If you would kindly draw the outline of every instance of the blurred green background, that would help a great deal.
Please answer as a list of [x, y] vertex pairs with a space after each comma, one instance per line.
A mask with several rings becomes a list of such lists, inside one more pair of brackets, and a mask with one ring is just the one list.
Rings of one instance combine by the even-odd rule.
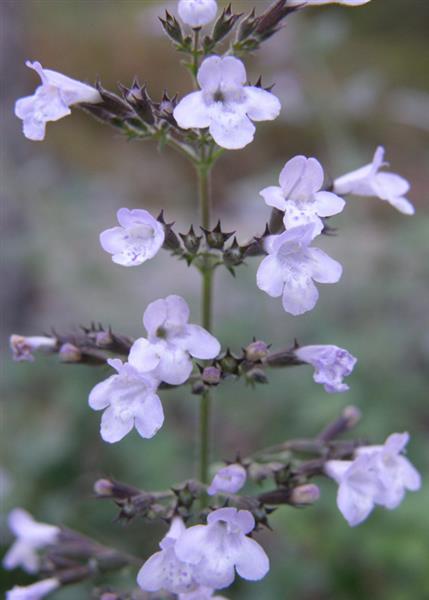
[[[413, 219], [374, 199], [351, 198], [344, 213], [334, 220], [339, 236], [322, 239], [320, 245], [345, 266], [341, 283], [322, 287], [316, 310], [296, 319], [284, 313], [279, 302], [256, 289], [255, 274], [259, 258], [238, 269], [235, 281], [226, 270], [216, 273], [215, 334], [236, 350], [255, 336], [282, 348], [297, 338], [304, 344], [331, 343], [346, 347], [359, 358], [347, 394], [331, 396], [313, 382], [310, 367], [272, 373], [269, 385], [252, 390], [237, 381], [224, 384], [215, 396], [213, 456], [217, 461], [292, 437], [313, 435], [351, 402], [363, 410], [363, 420], [356, 433], [379, 443], [394, 431], [410, 431], [409, 456], [423, 475], [424, 489], [408, 496], [394, 513], [377, 509], [363, 525], [351, 530], [336, 508], [334, 484], [321, 481], [322, 499], [313, 509], [282, 508], [272, 516], [274, 531], [259, 535], [273, 562], [269, 576], [257, 585], [239, 581], [227, 594], [231, 599], [263, 600], [423, 600], [429, 598], [429, 491], [426, 474], [429, 463], [428, 328], [429, 269], [428, 158], [429, 103], [427, 30], [429, 3], [425, 0], [376, 0], [358, 10], [329, 5], [290, 17], [286, 27], [246, 63], [252, 82], [261, 73], [283, 102], [282, 116], [273, 124], [259, 124], [255, 142], [240, 152], [228, 152], [216, 166], [214, 188], [215, 212], [228, 230], [237, 229], [241, 242], [262, 231], [269, 212], [257, 192], [275, 181], [284, 162], [297, 153], [317, 156], [331, 177], [367, 163], [378, 144], [384, 143], [392, 169], [413, 182], [410, 196], [418, 211]], [[99, 76], [104, 86], [113, 89], [118, 81], [128, 85], [135, 74], [148, 83], [150, 94], [157, 100], [164, 89], [185, 94], [191, 82], [156, 20], [168, 3], [121, 0], [2, 0], [2, 14], [2, 281], [2, 335], [1, 530], [4, 546], [10, 542], [4, 516], [14, 505], [27, 508], [40, 520], [61, 523], [145, 557], [154, 551], [164, 528], [138, 521], [128, 528], [114, 521], [115, 508], [92, 499], [92, 482], [107, 474], [146, 489], [163, 488], [192, 474], [198, 398], [182, 390], [161, 393], [167, 421], [153, 441], [142, 441], [135, 432], [110, 447], [98, 435], [100, 415], [87, 408], [87, 395], [94, 384], [108, 375], [108, 370], [59, 365], [56, 359], [39, 357], [35, 363], [12, 363], [7, 346], [10, 333], [39, 334], [54, 326], [63, 332], [96, 319], [134, 337], [143, 334], [141, 316], [148, 302], [171, 293], [183, 294], [191, 305], [193, 320], [198, 320], [199, 275], [163, 252], [144, 266], [129, 270], [113, 264], [98, 244], [98, 233], [115, 223], [115, 211], [122, 206], [147, 208], [155, 213], [162, 207], [182, 232], [198, 220], [192, 168], [170, 150], [160, 154], [152, 143], [129, 142], [77, 110], [59, 123], [49, 124], [45, 143], [27, 142], [13, 113], [14, 99], [34, 92], [36, 76], [23, 65], [26, 58], [89, 83]], [[66, 589], [54, 596], [68, 600], [90, 597], [89, 588]], [[2, 573], [1, 591], [28, 579], [23, 573]], [[265, 8], [265, 1], [235, 3], [239, 9]], [[132, 572], [119, 579], [124, 588], [132, 584]]]

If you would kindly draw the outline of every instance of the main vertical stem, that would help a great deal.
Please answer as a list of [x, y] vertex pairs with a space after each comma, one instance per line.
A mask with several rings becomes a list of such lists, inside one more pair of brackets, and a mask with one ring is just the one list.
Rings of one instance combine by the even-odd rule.
[[[208, 474], [210, 447], [210, 423], [211, 401], [210, 391], [205, 391], [201, 397], [200, 404], [199, 433], [199, 478], [202, 483], [208, 483]], [[210, 167], [205, 164], [201, 164], [197, 166], [198, 178], [198, 183], [199, 199], [202, 227], [206, 229], [210, 227], [211, 200]], [[212, 286], [213, 272], [209, 263], [207, 263], [202, 270], [201, 321], [202, 319], [202, 325], [206, 330], [211, 331], [212, 327]]]

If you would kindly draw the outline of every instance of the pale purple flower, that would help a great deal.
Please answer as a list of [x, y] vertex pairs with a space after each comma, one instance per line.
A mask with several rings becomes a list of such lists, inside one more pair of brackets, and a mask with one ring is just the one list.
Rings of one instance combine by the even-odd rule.
[[173, 385], [180, 385], [188, 379], [192, 371], [193, 366], [191, 356], [200, 359], [213, 359], [220, 353], [220, 345], [217, 339], [202, 327], [188, 323], [189, 317], [189, 308], [186, 302], [181, 296], [171, 295], [164, 299], [159, 299], [149, 304], [144, 314], [143, 322], [148, 334], [148, 338], [141, 338], [135, 341], [131, 348], [128, 360], [130, 364], [142, 372], [150, 372], [160, 380]]
[[60, 584], [58, 580], [54, 578], [51, 578], [42, 580], [27, 586], [17, 586], [6, 592], [6, 600], [40, 600], [52, 592], [59, 588]]
[[255, 127], [251, 121], [274, 120], [279, 114], [281, 107], [278, 98], [271, 93], [258, 87], [245, 85], [247, 79], [246, 70], [243, 63], [237, 58], [230, 56], [224, 57], [212, 56], [205, 59], [199, 69], [197, 77], [201, 90], [190, 93], [181, 100], [174, 110], [174, 116], [179, 126], [185, 129], [194, 128], [209, 128], [210, 133], [217, 144], [223, 148], [232, 149], [242, 149], [254, 139]]
[[318, 299], [318, 291], [312, 280], [321, 283], [335, 283], [341, 278], [342, 268], [340, 264], [318, 248], [309, 247], [314, 235], [314, 224], [309, 224], [292, 228], [282, 234], [268, 237], [264, 246], [269, 255], [262, 260], [257, 272], [257, 286], [272, 297], [281, 297], [284, 310], [293, 315], [300, 315], [314, 308]]
[[103, 249], [112, 255], [112, 261], [123, 266], [130, 267], [140, 265], [149, 259], [154, 257], [162, 246], [165, 238], [165, 233], [162, 224], [153, 217], [148, 211], [141, 209], [136, 209], [130, 210], [126, 208], [120, 208], [117, 213], [117, 218], [120, 226], [114, 227], [103, 231], [100, 235], [100, 243]]
[[375, 458], [379, 474], [379, 478], [383, 486], [383, 492], [375, 498], [375, 502], [389, 509], [394, 509], [402, 502], [406, 490], [417, 491], [421, 486], [421, 478], [419, 473], [411, 463], [402, 453], [409, 440], [409, 434], [405, 432], [391, 434], [387, 439], [383, 445], [378, 445], [357, 448], [356, 456], [362, 456], [369, 455]]
[[215, 510], [209, 514], [206, 525], [196, 525], [183, 532], [176, 542], [175, 549], [176, 554], [179, 559], [194, 566], [194, 577], [199, 584], [214, 589], [219, 589], [227, 587], [235, 580], [235, 569], [239, 575], [245, 579], [254, 581], [262, 579], [267, 573], [269, 569], [269, 560], [265, 552], [257, 542], [245, 535], [254, 530], [255, 524], [254, 516], [248, 511], [229, 507]]
[[217, 9], [218, 9], [216, 0], [179, 0], [178, 5], [178, 12], [182, 21], [193, 28], [197, 28], [205, 25], [211, 22], [216, 17]]
[[183, 520], [179, 517], [175, 517], [172, 521], [171, 526], [165, 537], [161, 540], [160, 545], [161, 550], [152, 555], [143, 565], [138, 573], [137, 580], [138, 584], [143, 591], [155, 592], [163, 589], [175, 594], [184, 593], [189, 593], [195, 590], [198, 586], [193, 577], [194, 567], [178, 558], [175, 552], [175, 545], [177, 541], [186, 530]]
[[216, 473], [207, 491], [209, 495], [214, 495], [218, 493], [229, 493], [233, 494], [237, 492], [245, 485], [247, 476], [245, 468], [239, 464], [232, 464], [222, 468]]
[[104, 441], [111, 443], [118, 442], [135, 427], [142, 438], [152, 438], [162, 426], [164, 419], [162, 404], [156, 392], [159, 382], [152, 374], [139, 372], [133, 366], [118, 359], [110, 359], [106, 362], [118, 372], [96, 385], [92, 390], [89, 396], [89, 406], [95, 410], [104, 410], [101, 421], [100, 434]]
[[16, 361], [27, 361], [31, 362], [34, 361], [33, 351], [52, 352], [56, 349], [58, 342], [56, 338], [41, 336], [24, 336], [13, 334], [10, 338], [10, 347], [12, 351], [13, 359]]
[[382, 200], [386, 201], [403, 214], [412, 215], [415, 211], [414, 207], [411, 203], [405, 196], [410, 189], [410, 185], [408, 181], [397, 174], [393, 173], [380, 172], [380, 169], [387, 164], [384, 160], [385, 149], [380, 145], [376, 150], [372, 162], [356, 170], [335, 179], [334, 184], [334, 192], [342, 195], [347, 194], [353, 194], [361, 196], [377, 197]]
[[8, 570], [21, 567], [29, 573], [35, 573], [39, 570], [40, 563], [37, 551], [56, 542], [60, 533], [60, 529], [58, 527], [43, 523], [37, 523], [28, 512], [20, 508], [15, 508], [10, 513], [8, 519], [8, 524], [11, 531], [16, 536], [16, 540], [3, 558], [3, 567]]
[[294, 352], [297, 358], [301, 361], [312, 365], [315, 370], [313, 379], [317, 383], [323, 384], [326, 391], [330, 393], [343, 392], [348, 390], [349, 386], [344, 383], [342, 378], [351, 374], [356, 363], [357, 359], [346, 350], [333, 345], [310, 345], [297, 348]]
[[339, 4], [352, 7], [355, 6], [360, 6], [366, 4], [372, 0], [288, 0], [288, 6], [319, 6], [329, 4]]
[[266, 204], [276, 208], [284, 213], [283, 221], [286, 229], [310, 223], [314, 224], [314, 236], [320, 234], [325, 226], [320, 217], [328, 217], [340, 213], [345, 205], [345, 201], [335, 194], [327, 191], [321, 191], [324, 179], [323, 168], [317, 159], [299, 155], [294, 157], [286, 163], [280, 174], [279, 179], [280, 186], [270, 186], [261, 190], [260, 194], [264, 199]]
[[25, 137], [31, 140], [39, 141], [44, 140], [46, 123], [50, 121], [56, 121], [72, 113], [69, 106], [82, 102], [91, 103], [100, 103], [102, 99], [98, 91], [94, 88], [79, 81], [70, 78], [58, 72], [42, 68], [41, 63], [27, 61], [25, 65], [36, 71], [41, 79], [42, 85], [37, 88], [33, 96], [24, 97], [16, 101], [15, 108], [15, 115], [23, 121], [23, 130]]
[[353, 461], [328, 460], [325, 466], [325, 473], [336, 481], [339, 485], [337, 497], [337, 504], [340, 511], [351, 526], [358, 525], [367, 518], [376, 505], [380, 505], [390, 509], [396, 508], [403, 499], [406, 490], [417, 491], [421, 485], [420, 475], [407, 459], [400, 454], [409, 440], [408, 434], [391, 434], [383, 446], [364, 447], [357, 450], [356, 455]]

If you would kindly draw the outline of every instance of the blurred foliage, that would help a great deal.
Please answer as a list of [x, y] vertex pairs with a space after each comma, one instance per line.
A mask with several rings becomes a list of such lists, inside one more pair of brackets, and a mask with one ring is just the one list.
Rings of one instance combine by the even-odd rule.
[[[154, 440], [144, 441], [134, 433], [112, 447], [98, 437], [99, 415], [87, 407], [88, 392], [109, 370], [58, 365], [54, 357], [29, 364], [13, 364], [5, 349], [9, 333], [40, 333], [54, 326], [63, 331], [95, 319], [136, 337], [142, 331], [141, 314], [149, 300], [180, 292], [190, 301], [194, 320], [198, 317], [198, 275], [181, 263], [174, 264], [165, 253], [137, 270], [114, 266], [98, 246], [97, 234], [114, 223], [114, 212], [122, 206], [164, 209], [183, 232], [192, 220], [198, 226], [192, 169], [170, 151], [160, 155], [154, 146], [128, 142], [77, 111], [60, 123], [50, 124], [44, 144], [27, 142], [20, 134], [20, 122], [11, 116], [14, 98], [31, 93], [35, 76], [23, 68], [25, 58], [40, 60], [43, 65], [89, 82], [99, 75], [105, 87], [130, 82], [135, 74], [148, 83], [151, 95], [157, 99], [165, 88], [185, 94], [191, 84], [156, 22], [164, 2], [96, 0], [4, 0], [2, 120], [8, 139], [2, 170], [3, 226], [2, 324], [3, 348], [2, 506], [5, 512], [19, 504], [44, 521], [61, 523], [145, 557], [154, 550], [164, 528], [139, 522], [128, 528], [114, 522], [114, 507], [92, 499], [92, 482], [101, 475], [110, 475], [146, 489], [160, 488], [189, 476], [193, 470], [197, 399], [183, 390], [162, 393], [167, 422]], [[339, 285], [322, 287], [318, 309], [296, 320], [284, 313], [278, 303], [255, 288], [256, 260], [239, 269], [236, 281], [226, 271], [216, 274], [216, 333], [224, 343], [238, 349], [255, 335], [278, 347], [289, 345], [295, 336], [303, 343], [336, 343], [360, 358], [347, 395], [329, 396], [313, 382], [310, 367], [272, 373], [269, 386], [248, 389], [239, 382], [225, 384], [217, 394], [214, 426], [217, 460], [296, 436], [312, 436], [347, 403], [357, 404], [365, 415], [357, 434], [381, 442], [390, 432], [407, 430], [413, 435], [408, 454], [424, 476], [429, 465], [428, 357], [429, 345], [427, 300], [429, 292], [427, 142], [427, 28], [429, 5], [425, 0], [376, 0], [356, 11], [334, 6], [310, 10], [290, 18], [286, 27], [248, 62], [252, 82], [262, 72], [266, 83], [274, 82], [284, 107], [277, 123], [259, 125], [255, 142], [240, 153], [231, 152], [216, 166], [214, 204], [227, 229], [238, 229], [241, 241], [262, 230], [269, 213], [257, 191], [274, 182], [285, 160], [297, 153], [316, 155], [332, 177], [367, 162], [379, 142], [384, 144], [393, 169], [413, 181], [410, 197], [417, 207], [417, 218], [405, 218], [385, 204], [372, 199], [352, 199], [344, 213], [334, 221], [339, 235], [322, 241], [323, 247], [342, 262], [346, 271]], [[309, 510], [284, 508], [273, 514], [274, 533], [265, 532], [259, 536], [272, 558], [272, 569], [265, 581], [255, 584], [237, 582], [229, 598], [316, 600], [423, 600], [429, 597], [429, 557], [428, 483], [419, 494], [410, 494], [394, 514], [379, 509], [361, 526], [351, 531], [335, 507], [335, 485], [323, 481], [321, 503]], [[3, 590], [27, 579], [21, 573], [4, 573], [0, 585]], [[57, 593], [63, 600], [90, 596], [86, 586]], [[124, 574], [118, 579], [126, 587], [134, 574]], [[253, 2], [237, 2], [241, 9], [251, 9]], [[3, 516], [2, 539], [9, 543]]]

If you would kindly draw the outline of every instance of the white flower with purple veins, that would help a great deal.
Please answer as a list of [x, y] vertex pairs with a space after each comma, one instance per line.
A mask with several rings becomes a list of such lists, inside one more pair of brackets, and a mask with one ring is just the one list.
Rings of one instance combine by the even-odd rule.
[[214, 495], [218, 493], [229, 493], [233, 494], [239, 491], [245, 484], [247, 476], [245, 468], [239, 464], [231, 464], [231, 465], [221, 468], [214, 477], [207, 491], [208, 495]]
[[384, 446], [362, 447], [356, 451], [356, 458], [352, 461], [330, 460], [325, 464], [325, 473], [336, 481], [339, 485], [337, 497], [337, 504], [340, 511], [351, 526], [358, 525], [367, 518], [376, 505], [380, 505], [390, 509], [396, 508], [402, 500], [406, 490], [416, 491], [420, 488], [421, 482], [420, 475], [407, 459], [400, 454], [410, 438], [405, 434], [392, 434], [386, 441]]
[[61, 530], [58, 527], [47, 524], [36, 522], [28, 512], [20, 508], [16, 508], [10, 512], [8, 519], [8, 524], [10, 529], [17, 539], [16, 540], [3, 558], [3, 564], [4, 568], [9, 570], [21, 567], [29, 573], [36, 573], [39, 569], [40, 563], [37, 550], [56, 543]]
[[266, 239], [265, 246], [268, 256], [263, 259], [257, 271], [257, 286], [272, 297], [281, 297], [284, 310], [293, 315], [300, 315], [314, 308], [319, 295], [313, 280], [319, 283], [335, 283], [341, 278], [342, 268], [340, 264], [318, 248], [309, 247], [314, 235], [314, 224], [309, 224], [292, 228], [280, 235], [270, 236]]
[[191, 357], [202, 359], [213, 359], [220, 353], [220, 345], [216, 338], [200, 326], [188, 323], [190, 313], [188, 305], [182, 297], [175, 295], [171, 295], [164, 299], [159, 299], [148, 305], [143, 317], [143, 322], [149, 337], [137, 339], [132, 346], [128, 358], [130, 364], [143, 373], [149, 372], [160, 380], [173, 385], [183, 384], [189, 377], [192, 371], [193, 365]]
[[381, 167], [388, 165], [384, 161], [385, 149], [380, 145], [376, 150], [372, 162], [356, 170], [335, 179], [333, 188], [335, 193], [342, 194], [352, 194], [369, 197], [377, 197], [382, 200], [386, 201], [403, 214], [410, 215], [414, 214], [415, 210], [413, 205], [405, 196], [410, 188], [409, 182], [404, 178], [394, 173], [380, 172]]
[[200, 585], [215, 589], [227, 588], [234, 581], [235, 575], [234, 568], [239, 575], [245, 579], [253, 581], [262, 579], [267, 573], [269, 569], [269, 560], [264, 550], [257, 542], [246, 535], [254, 529], [255, 525], [254, 516], [248, 511], [229, 507], [215, 510], [209, 514], [206, 525], [196, 525], [184, 531], [177, 541], [175, 547], [176, 554], [179, 559], [194, 566], [194, 577]]
[[175, 553], [175, 543], [186, 530], [183, 520], [179, 517], [173, 518], [171, 526], [165, 537], [161, 540], [160, 545], [161, 551], [155, 553], [144, 563], [138, 574], [137, 579], [138, 584], [143, 591], [154, 592], [161, 590], [166, 590], [175, 594], [192, 592], [197, 588], [197, 584], [194, 580], [193, 575], [193, 567], [185, 561], [180, 560]]
[[216, 0], [179, 0], [178, 5], [178, 12], [182, 21], [193, 28], [198, 28], [211, 22], [216, 17], [217, 9], [218, 9]]
[[245, 85], [247, 78], [245, 67], [240, 60], [231, 56], [224, 57], [212, 56], [203, 61], [199, 69], [197, 77], [201, 90], [193, 92], [183, 98], [176, 107], [174, 111], [174, 116], [179, 126], [185, 129], [194, 128], [208, 128], [215, 142], [220, 146], [227, 149], [242, 149], [254, 139], [255, 127], [251, 121], [262, 121], [275, 119], [279, 114], [281, 107], [278, 98], [271, 93], [258, 87]]
[[89, 406], [95, 410], [104, 410], [101, 421], [100, 434], [104, 441], [111, 443], [118, 442], [124, 437], [135, 427], [142, 438], [152, 438], [162, 426], [164, 419], [162, 404], [156, 392], [159, 382], [152, 374], [138, 372], [130, 363], [124, 363], [119, 359], [109, 359], [107, 363], [118, 372], [94, 387], [89, 396]]
[[42, 580], [28, 586], [17, 586], [6, 592], [6, 600], [40, 600], [52, 592], [59, 588], [60, 585], [58, 580], [54, 578], [51, 578]]
[[402, 501], [405, 495], [406, 490], [417, 491], [421, 486], [421, 478], [419, 473], [406, 457], [401, 455], [409, 441], [409, 434], [405, 432], [391, 434], [387, 439], [383, 445], [378, 445], [357, 448], [356, 456], [364, 456], [368, 455], [375, 459], [379, 475], [379, 479], [382, 484], [383, 488], [382, 492], [375, 497], [375, 502], [389, 509], [395, 509]]
[[286, 163], [280, 174], [279, 179], [280, 186], [270, 186], [262, 190], [260, 194], [264, 199], [266, 204], [284, 212], [284, 217], [283, 221], [286, 229], [310, 223], [314, 223], [314, 236], [320, 234], [324, 228], [324, 224], [320, 217], [328, 217], [340, 213], [345, 205], [345, 201], [335, 194], [327, 191], [321, 191], [324, 179], [324, 174], [321, 164], [314, 158], [309, 158], [300, 155], [294, 157]]
[[126, 208], [121, 208], [117, 213], [117, 218], [120, 226], [114, 227], [103, 231], [100, 235], [100, 243], [103, 249], [112, 255], [112, 261], [123, 266], [129, 267], [141, 265], [145, 261], [154, 257], [163, 245], [165, 237], [165, 232], [162, 224], [153, 217], [148, 211], [141, 209], [136, 209], [130, 210]]
[[35, 141], [42, 141], [45, 136], [46, 123], [50, 121], [56, 121], [72, 113], [69, 106], [82, 102], [91, 103], [100, 103], [102, 99], [98, 91], [94, 88], [79, 81], [70, 78], [58, 72], [42, 68], [41, 63], [27, 61], [25, 65], [36, 71], [41, 79], [42, 85], [37, 88], [33, 96], [24, 97], [18, 100], [15, 105], [15, 115], [23, 121], [23, 131], [26, 138]]
[[298, 348], [294, 351], [296, 357], [301, 361], [312, 365], [315, 369], [314, 376], [314, 381], [324, 385], [325, 390], [330, 393], [343, 392], [348, 390], [349, 386], [344, 383], [342, 378], [351, 374], [356, 363], [357, 359], [346, 350], [333, 345], [311, 345]]

